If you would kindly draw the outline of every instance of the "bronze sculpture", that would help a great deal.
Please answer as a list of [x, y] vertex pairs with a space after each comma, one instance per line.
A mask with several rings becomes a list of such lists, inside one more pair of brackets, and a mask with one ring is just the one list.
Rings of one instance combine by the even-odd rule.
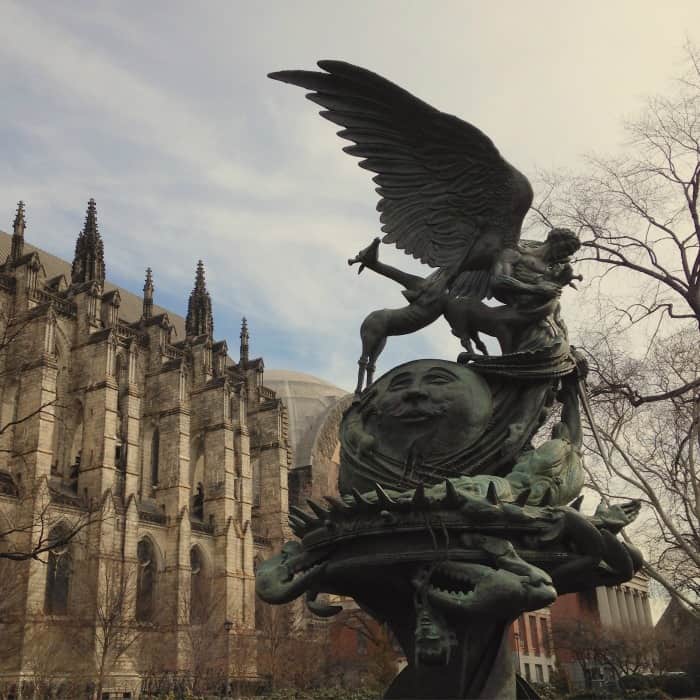
[[[376, 74], [340, 61], [320, 61], [322, 72], [284, 71], [269, 77], [313, 90], [307, 97], [325, 108], [321, 115], [344, 128], [338, 134], [355, 143], [343, 150], [361, 158], [360, 166], [375, 172], [384, 239], [436, 269], [424, 279], [378, 262], [379, 238], [349, 261], [401, 283], [408, 306], [371, 312], [361, 326], [362, 348], [355, 400], [341, 422], [340, 498], [329, 495], [327, 507], [309, 500], [310, 512], [293, 507], [289, 522], [298, 538], [257, 570], [257, 594], [269, 603], [286, 603], [305, 592], [309, 608], [318, 615], [334, 615], [339, 609], [316, 600], [321, 592], [352, 596], [364, 610], [390, 626], [410, 661], [386, 692], [386, 698], [514, 698], [526, 683], [516, 686], [504, 634], [518, 614], [550, 604], [558, 594], [627, 581], [642, 564], [640, 553], [617, 537], [620, 529], [637, 517], [639, 502], [599, 508], [592, 517], [580, 513], [583, 470], [580, 400], [585, 398], [586, 361], [570, 345], [559, 302], [562, 289], [576, 280], [570, 258], [580, 245], [572, 231], [552, 228], [544, 242], [519, 240], [522, 222], [533, 198], [529, 181], [502, 158], [489, 138], [473, 126], [433, 108]], [[413, 332], [444, 316], [466, 350], [456, 360], [420, 359], [394, 368], [374, 382], [375, 362], [389, 336]], [[548, 439], [536, 444], [537, 434], [555, 407], [561, 414]], [[502, 354], [488, 355], [478, 333], [497, 338]], [[492, 296], [501, 306], [483, 303]]]

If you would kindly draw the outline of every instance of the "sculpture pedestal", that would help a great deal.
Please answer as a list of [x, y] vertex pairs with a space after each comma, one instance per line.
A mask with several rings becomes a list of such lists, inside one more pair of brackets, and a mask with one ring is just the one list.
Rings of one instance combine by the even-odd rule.
[[516, 683], [508, 632], [510, 624], [476, 624], [458, 632], [457, 646], [452, 652], [449, 663], [445, 666], [417, 666], [411, 662], [394, 680], [383, 696], [387, 699], [404, 700], [461, 698], [512, 700], [516, 699]]
[[404, 700], [499, 698], [505, 700], [538, 697], [515, 675], [508, 635], [511, 622], [524, 612], [540, 609], [552, 603], [559, 594], [627, 581], [642, 564], [640, 554], [616, 538], [611, 529], [626, 520], [627, 510], [637, 513], [635, 503], [599, 510], [591, 518], [568, 506], [535, 506], [500, 499], [493, 480], [486, 481], [485, 494], [477, 493], [478, 480], [462, 477], [427, 488], [422, 486], [406, 493], [388, 492], [377, 484], [374, 492], [328, 499], [328, 507], [309, 501], [312, 514], [293, 507], [289, 522], [301, 541], [288, 541], [277, 555], [260, 564], [256, 573], [256, 592], [265, 601], [282, 605], [305, 593], [309, 610], [323, 617], [336, 614], [343, 609], [316, 599], [320, 593], [351, 597], [378, 622], [389, 627], [404, 651], [408, 664], [386, 691], [385, 699]]

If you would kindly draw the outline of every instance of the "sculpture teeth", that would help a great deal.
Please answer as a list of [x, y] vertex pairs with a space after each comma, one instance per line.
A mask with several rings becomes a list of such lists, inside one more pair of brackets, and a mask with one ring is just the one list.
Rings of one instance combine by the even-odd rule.
[[289, 523], [291, 527], [295, 534], [299, 536], [306, 531], [306, 525], [305, 521], [298, 517], [294, 515], [289, 515]]
[[310, 515], [297, 506], [290, 506], [290, 513], [308, 525], [315, 524], [315, 519]]
[[459, 505], [465, 501], [464, 497], [459, 495], [450, 479], [446, 479], [445, 484], [446, 494], [445, 503], [450, 506], [455, 506]]
[[371, 502], [366, 499], [356, 488], [352, 488], [352, 495], [356, 502], [358, 506], [370, 506]]
[[350, 510], [350, 509], [344, 502], [337, 498], [329, 496], [324, 496], [325, 500], [329, 503], [332, 511], [339, 513], [344, 513]]
[[573, 501], [569, 504], [569, 507], [577, 511], [580, 511], [581, 505], [583, 501], [585, 495], [581, 494]]
[[375, 483], [375, 490], [379, 504], [383, 507], [394, 505], [395, 501], [389, 496], [380, 484]]
[[497, 494], [495, 483], [492, 481], [490, 481], [487, 490], [486, 498], [492, 505], [498, 505], [500, 501]]
[[515, 501], [515, 504], [521, 507], [525, 506], [527, 504], [531, 491], [529, 488], [522, 491], [517, 497]]
[[309, 507], [316, 515], [319, 519], [323, 521], [329, 514], [329, 512], [317, 503], [310, 499], [307, 499], [307, 503]]

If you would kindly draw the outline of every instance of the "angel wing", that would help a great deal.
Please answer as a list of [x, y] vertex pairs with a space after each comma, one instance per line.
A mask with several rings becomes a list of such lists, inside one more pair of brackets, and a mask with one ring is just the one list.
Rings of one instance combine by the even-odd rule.
[[323, 117], [343, 127], [337, 134], [355, 144], [342, 150], [362, 159], [358, 165], [375, 173], [374, 179], [380, 199], [377, 205], [385, 243], [391, 243], [430, 266], [448, 268], [460, 274], [456, 283], [464, 289], [484, 286], [495, 258], [502, 249], [517, 245], [523, 220], [532, 202], [533, 193], [528, 179], [504, 159], [490, 139], [476, 127], [454, 116], [439, 111], [393, 83], [372, 72], [345, 62], [325, 60], [317, 63], [324, 72], [294, 70], [271, 73], [268, 77], [312, 90], [306, 97], [325, 108], [321, 113]]

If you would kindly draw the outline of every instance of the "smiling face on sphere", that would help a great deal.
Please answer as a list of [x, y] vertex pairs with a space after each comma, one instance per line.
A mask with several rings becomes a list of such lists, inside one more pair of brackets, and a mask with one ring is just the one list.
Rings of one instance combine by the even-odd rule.
[[377, 402], [377, 410], [385, 423], [395, 422], [409, 424], [431, 423], [443, 417], [452, 403], [464, 400], [459, 390], [460, 379], [451, 369], [429, 363], [422, 367], [411, 366], [397, 372], [388, 382], [385, 392]]
[[441, 452], [461, 449], [472, 442], [483, 432], [492, 411], [492, 399], [490, 390], [483, 379], [472, 370], [458, 364], [441, 360], [420, 360], [403, 365], [391, 371], [376, 383], [377, 395], [375, 399], [376, 433], [379, 441], [396, 446], [410, 444], [420, 439], [427, 440], [430, 444], [423, 446]]

